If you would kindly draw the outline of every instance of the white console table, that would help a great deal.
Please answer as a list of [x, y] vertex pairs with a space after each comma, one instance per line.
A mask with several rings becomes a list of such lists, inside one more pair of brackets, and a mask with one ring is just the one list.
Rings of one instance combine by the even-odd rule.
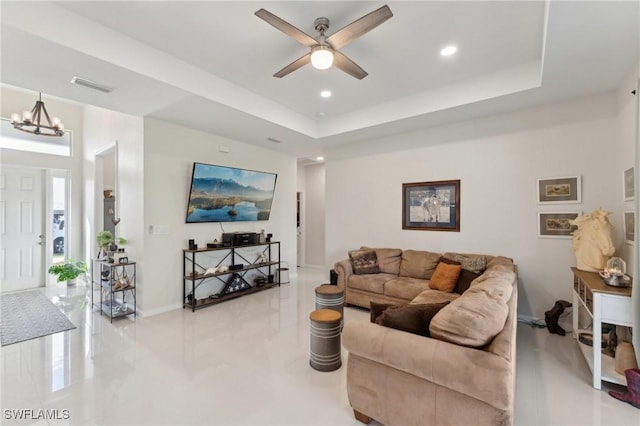
[[[631, 327], [632, 323], [631, 302], [631, 287], [623, 288], [606, 285], [598, 273], [582, 271], [571, 267], [574, 277], [573, 300], [573, 325], [574, 335], [581, 350], [593, 374], [593, 387], [600, 390], [602, 380], [627, 386], [625, 377], [614, 370], [614, 358], [602, 354], [601, 350], [602, 330], [602, 323], [606, 323]], [[593, 347], [583, 344], [578, 339], [578, 333], [586, 330], [579, 328], [579, 311], [584, 308], [592, 318], [593, 325], [592, 330], [588, 330], [593, 332]]]

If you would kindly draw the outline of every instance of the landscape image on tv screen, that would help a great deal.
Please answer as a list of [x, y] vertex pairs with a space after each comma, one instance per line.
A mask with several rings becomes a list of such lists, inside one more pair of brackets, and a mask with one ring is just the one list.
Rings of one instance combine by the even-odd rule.
[[194, 163], [191, 184], [186, 221], [188, 223], [211, 222], [253, 221], [260, 221], [269, 219], [275, 188], [277, 174], [199, 163]]

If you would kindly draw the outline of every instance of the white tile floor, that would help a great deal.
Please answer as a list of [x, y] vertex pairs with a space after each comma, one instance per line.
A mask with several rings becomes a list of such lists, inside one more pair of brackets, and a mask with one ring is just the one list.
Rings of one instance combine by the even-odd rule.
[[[362, 425], [353, 418], [346, 396], [344, 367], [334, 372], [319, 373], [309, 367], [309, 313], [314, 307], [314, 286], [326, 281], [326, 271], [299, 268], [299, 277], [290, 284], [197, 311], [178, 310], [147, 318], [121, 319], [110, 324], [107, 318], [89, 311], [85, 288], [51, 287], [45, 292], [71, 319], [77, 329], [5, 347], [0, 352], [2, 424], [157, 425]], [[519, 325], [515, 425], [640, 425], [640, 411], [591, 388], [587, 366], [571, 338], [551, 335], [545, 330]], [[6, 409], [57, 409], [61, 418], [68, 409], [71, 418], [64, 420], [13, 421], [7, 419]], [[368, 319], [368, 311], [347, 307], [344, 320]]]

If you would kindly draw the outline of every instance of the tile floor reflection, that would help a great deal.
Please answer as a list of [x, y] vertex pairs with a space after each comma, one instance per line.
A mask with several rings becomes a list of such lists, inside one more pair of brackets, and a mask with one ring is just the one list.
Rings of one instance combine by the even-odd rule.
[[[331, 373], [318, 372], [309, 367], [309, 312], [315, 308], [315, 286], [328, 280], [326, 271], [298, 268], [298, 277], [288, 284], [197, 311], [177, 310], [146, 318], [110, 320], [91, 310], [86, 287], [53, 286], [43, 291], [76, 325], [76, 329], [4, 347], [0, 351], [0, 384], [2, 424], [78, 425], [362, 425], [353, 418], [347, 399], [345, 384], [345, 366]], [[518, 331], [517, 383], [515, 425], [640, 425], [640, 411], [591, 388], [588, 368], [573, 340], [520, 324]], [[7, 420], [6, 409], [68, 410], [69, 419]], [[368, 320], [368, 311], [347, 307], [344, 321]]]

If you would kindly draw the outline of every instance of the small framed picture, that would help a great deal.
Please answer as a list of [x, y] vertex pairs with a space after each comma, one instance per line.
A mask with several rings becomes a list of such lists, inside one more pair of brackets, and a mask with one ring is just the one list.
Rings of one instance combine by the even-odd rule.
[[128, 257], [122, 257], [119, 259], [119, 263], [124, 264], [129, 262]]
[[570, 221], [576, 219], [582, 212], [538, 212], [538, 238], [572, 238], [573, 233], [578, 227], [571, 225]]
[[569, 176], [571, 177], [543, 178], [537, 180], [537, 184], [538, 204], [581, 203], [581, 176]]
[[623, 220], [624, 224], [624, 228], [625, 242], [632, 245], [634, 244], [635, 224], [635, 211], [626, 211], [622, 213], [624, 216]]
[[623, 171], [623, 191], [624, 201], [629, 201], [635, 199], [635, 178], [634, 167], [632, 167]]

